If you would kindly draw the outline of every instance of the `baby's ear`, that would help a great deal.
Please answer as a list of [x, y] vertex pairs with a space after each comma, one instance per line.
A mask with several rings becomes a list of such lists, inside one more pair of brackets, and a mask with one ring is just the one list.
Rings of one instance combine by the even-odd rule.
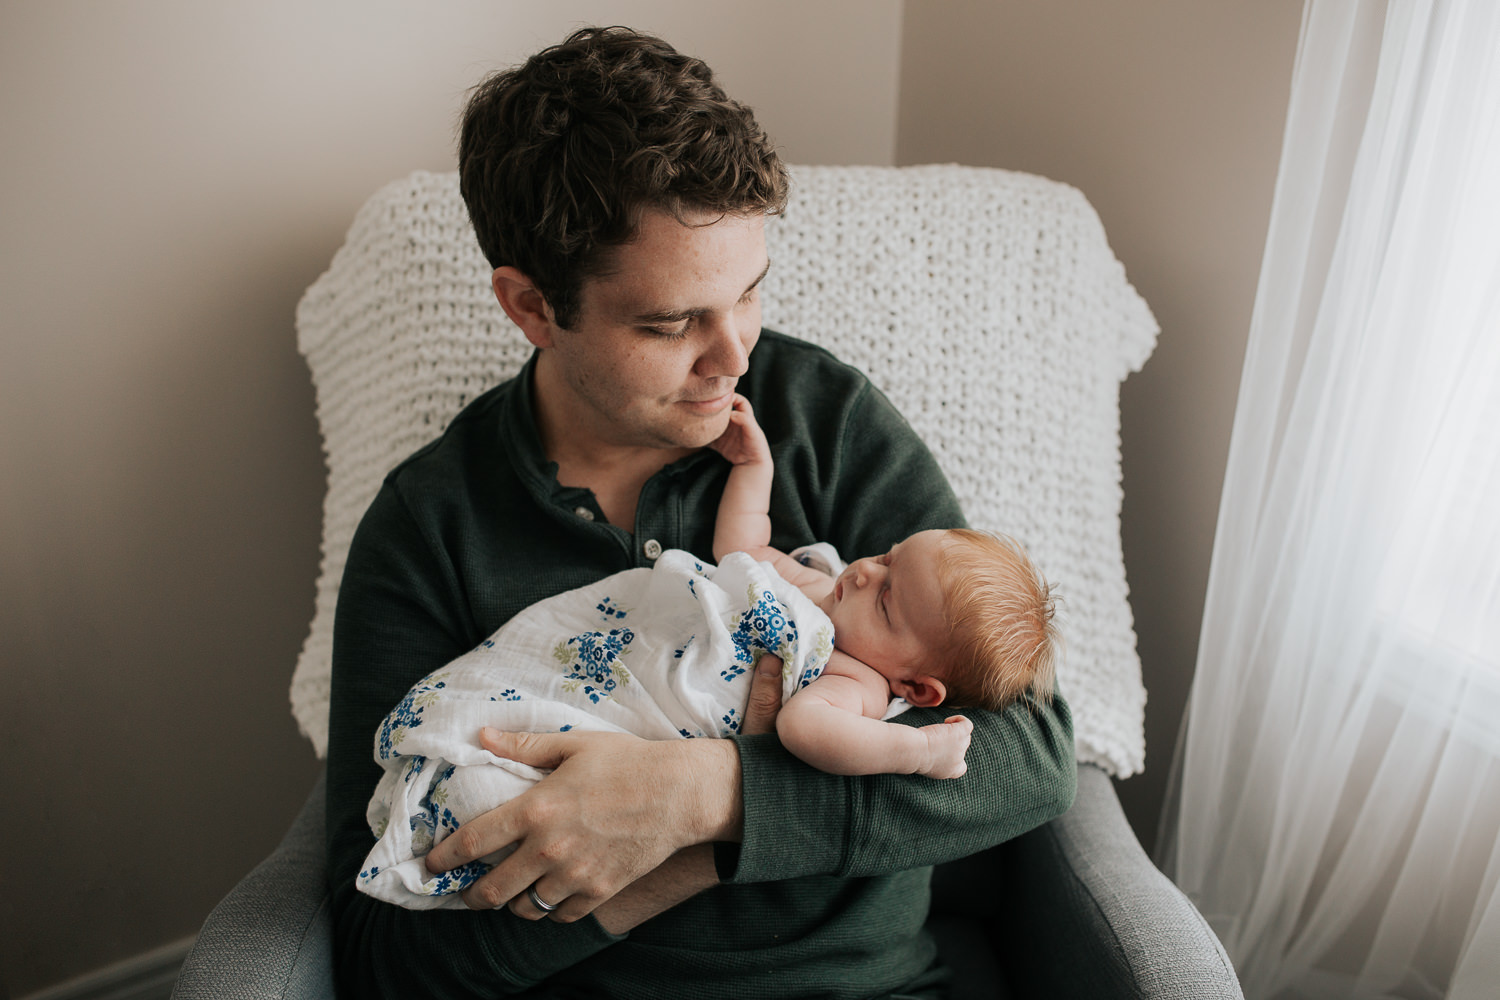
[[923, 707], [932, 707], [941, 704], [947, 695], [944, 683], [935, 677], [919, 674], [903, 680], [892, 681], [891, 686], [893, 693], [901, 697], [914, 706]]

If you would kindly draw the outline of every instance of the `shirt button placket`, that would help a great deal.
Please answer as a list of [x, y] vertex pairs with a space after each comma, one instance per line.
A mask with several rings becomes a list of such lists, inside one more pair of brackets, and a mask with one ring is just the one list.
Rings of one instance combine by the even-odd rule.
[[653, 561], [660, 557], [663, 551], [663, 546], [655, 539], [653, 538], [646, 541], [643, 546], [644, 555], [649, 559]]

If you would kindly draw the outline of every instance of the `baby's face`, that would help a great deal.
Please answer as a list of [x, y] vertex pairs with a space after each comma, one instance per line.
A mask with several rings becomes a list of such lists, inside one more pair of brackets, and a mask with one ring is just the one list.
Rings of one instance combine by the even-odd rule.
[[937, 648], [944, 621], [939, 569], [945, 531], [933, 530], [918, 533], [897, 544], [886, 555], [863, 558], [851, 564], [837, 579], [828, 611], [835, 629], [835, 646], [892, 679], [904, 679], [903, 672], [915, 668], [933, 674], [935, 666], [929, 653]]

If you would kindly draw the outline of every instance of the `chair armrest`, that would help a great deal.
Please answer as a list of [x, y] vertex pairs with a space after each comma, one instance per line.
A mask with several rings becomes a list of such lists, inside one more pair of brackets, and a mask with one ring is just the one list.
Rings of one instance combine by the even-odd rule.
[[182, 968], [171, 996], [176, 1000], [334, 1000], [331, 924], [325, 877], [325, 779], [320, 777], [284, 838], [274, 852], [247, 875], [211, 912]]
[[1074, 805], [1064, 816], [1005, 845], [1006, 916], [998, 941], [1002, 964], [1017, 996], [1156, 998], [1244, 998], [1223, 944], [1186, 896], [1150, 862], [1126, 820], [1108, 775], [1094, 766], [1079, 767], [1078, 792]]

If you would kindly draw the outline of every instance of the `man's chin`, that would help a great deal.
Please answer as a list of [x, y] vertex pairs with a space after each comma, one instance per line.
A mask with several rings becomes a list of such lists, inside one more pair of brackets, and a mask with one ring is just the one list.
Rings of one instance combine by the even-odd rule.
[[697, 450], [707, 447], [720, 438], [729, 427], [730, 410], [726, 409], [722, 414], [718, 414], [692, 421], [682, 427], [673, 435], [677, 447]]

